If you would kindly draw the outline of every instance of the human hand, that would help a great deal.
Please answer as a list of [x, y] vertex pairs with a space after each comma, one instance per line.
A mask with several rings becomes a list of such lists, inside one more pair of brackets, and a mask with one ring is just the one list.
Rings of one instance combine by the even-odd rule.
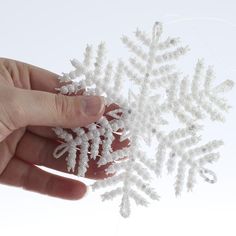
[[[53, 150], [58, 146], [57, 137], [51, 129], [51, 127], [60, 127], [69, 128], [85, 126], [96, 121], [103, 115], [104, 111], [113, 109], [111, 107], [105, 108], [102, 97], [96, 96], [65, 96], [60, 94], [56, 94], [55, 88], [60, 87], [58, 75], [43, 69], [21, 62], [8, 59], [0, 59], [0, 166], [0, 183], [21, 187], [28, 190], [66, 199], [79, 199], [86, 193], [86, 185], [82, 182], [59, 176], [49, 173], [36, 166], [43, 166], [67, 173], [65, 160], [62, 158], [56, 161], [52, 156]], [[95, 179], [104, 178], [107, 165], [98, 168], [96, 164], [96, 160], [90, 160], [89, 167], [85, 177]], [[117, 137], [112, 145], [113, 150], [117, 150], [128, 145], [128, 141], [119, 142]]]

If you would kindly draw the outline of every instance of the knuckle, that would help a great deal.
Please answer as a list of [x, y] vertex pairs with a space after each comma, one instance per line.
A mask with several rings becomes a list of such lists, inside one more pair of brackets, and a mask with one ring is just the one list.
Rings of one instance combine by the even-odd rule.
[[[11, 101], [9, 106], [8, 113], [9, 121], [13, 128], [16, 129], [20, 128], [26, 125], [26, 118], [27, 118], [24, 110], [16, 100], [12, 100], [14, 101]], [[17, 100], [17, 97], [16, 98]]]
[[30, 166], [26, 166], [28, 167], [25, 167], [24, 171], [22, 171], [20, 176], [19, 179], [19, 186], [23, 187], [23, 189], [30, 190], [30, 186], [29, 188], [30, 182], [29, 183], [32, 172], [32, 168], [31, 170]]
[[61, 94], [56, 94], [55, 97], [55, 103], [56, 111], [57, 115], [61, 117], [62, 119], [67, 120], [72, 118], [75, 113], [75, 110], [73, 104], [73, 100], [66, 96]]
[[52, 194], [55, 183], [55, 179], [51, 176], [49, 176], [46, 180], [45, 178], [44, 186], [42, 190], [41, 190], [42, 192], [50, 195], [51, 192]]
[[5, 101], [2, 104], [2, 106], [0, 108], [1, 111], [0, 120], [6, 130], [10, 131], [10, 132], [16, 129], [20, 128], [24, 126], [24, 122], [26, 119], [25, 113], [23, 109], [19, 104], [17, 94], [14, 92], [16, 91], [9, 92], [5, 93], [3, 100]]

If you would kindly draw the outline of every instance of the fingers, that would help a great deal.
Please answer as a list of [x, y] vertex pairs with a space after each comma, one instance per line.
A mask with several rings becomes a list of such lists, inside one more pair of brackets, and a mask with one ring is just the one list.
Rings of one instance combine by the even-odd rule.
[[57, 135], [55, 133], [52, 129], [53, 127], [37, 126], [28, 126], [27, 129], [29, 131], [32, 133], [41, 137], [52, 139], [54, 140], [57, 139]]
[[[9, 79], [18, 79], [16, 80], [25, 86], [22, 86], [26, 88], [30, 87], [30, 89], [44, 91], [54, 93], [56, 92], [55, 88], [57, 88], [61, 86], [61, 84], [58, 79], [58, 75], [47, 70], [19, 61], [6, 58], [1, 58], [0, 61], [12, 77], [12, 78]], [[6, 76], [5, 73], [4, 76]]]
[[[68, 173], [66, 163], [66, 159], [65, 161], [66, 154], [59, 159], [55, 159], [52, 154], [56, 147], [59, 145], [58, 142], [37, 136], [28, 132], [26, 132], [22, 139], [18, 144], [15, 154], [16, 156], [25, 161], [31, 163], [38, 165], [47, 167], [56, 170]], [[108, 166], [103, 166], [98, 168], [95, 160], [91, 160], [89, 163], [89, 168], [86, 174], [86, 178], [94, 179], [105, 178], [106, 176], [105, 170]]]
[[[28, 126], [27, 129], [32, 133], [38, 135], [42, 137], [53, 139], [57, 139], [57, 137], [55, 133], [52, 129], [53, 127], [36, 126]], [[106, 113], [112, 110], [119, 108], [120, 107], [116, 104], [112, 104], [110, 105], [105, 107], [105, 109], [104, 114], [109, 121], [113, 119], [112, 117], [106, 115]]]
[[[11, 103], [5, 102], [6, 108], [15, 129], [29, 125], [50, 126], [59, 126], [67, 128], [85, 126], [98, 120], [102, 115], [104, 111], [104, 103], [102, 97], [96, 96], [66, 96], [59, 94], [55, 94], [39, 91], [24, 90], [16, 88], [11, 91], [13, 98], [11, 99]], [[18, 116], [16, 116], [15, 112], [18, 112]]]
[[0, 176], [11, 159], [14, 155], [14, 153], [18, 144], [18, 142], [23, 136], [25, 132], [25, 129], [20, 129], [11, 134], [2, 142], [0, 142]]
[[26, 64], [24, 64], [28, 67], [30, 82], [32, 91], [33, 90], [37, 90], [49, 92], [54, 93], [56, 92], [55, 88], [57, 88], [61, 87], [62, 84], [59, 82], [58, 77], [60, 77], [56, 74], [49, 71], [32, 65]]
[[62, 198], [70, 200], [74, 200], [82, 198], [86, 192], [86, 186], [81, 182], [66, 178], [62, 177], [46, 172], [31, 164], [25, 162], [16, 158], [13, 158], [8, 165], [0, 177], [0, 183], [19, 187], [23, 187], [24, 189], [48, 195], [55, 197]]

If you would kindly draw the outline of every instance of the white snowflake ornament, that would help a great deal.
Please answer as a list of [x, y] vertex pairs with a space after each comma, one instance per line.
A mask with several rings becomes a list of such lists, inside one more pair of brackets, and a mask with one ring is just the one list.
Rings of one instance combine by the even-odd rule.
[[[65, 154], [67, 163], [68, 171], [77, 172], [79, 176], [85, 176], [88, 166], [89, 159], [98, 159], [97, 165], [101, 166], [110, 163], [105, 173], [113, 175], [101, 180], [96, 181], [92, 186], [93, 190], [106, 187], [113, 188], [102, 194], [102, 200], [110, 200], [118, 196], [121, 196], [120, 212], [123, 217], [128, 217], [130, 213], [130, 199], [132, 199], [139, 205], [148, 206], [148, 199], [159, 200], [159, 196], [151, 185], [155, 180], [154, 176], [162, 176], [164, 165], [169, 173], [173, 173], [176, 169], [175, 194], [180, 196], [185, 184], [188, 190], [192, 190], [199, 176], [209, 183], [216, 183], [216, 174], [205, 166], [219, 159], [219, 153], [214, 151], [224, 143], [220, 140], [214, 140], [201, 144], [201, 138], [199, 134], [203, 128], [203, 120], [208, 117], [213, 121], [224, 121], [224, 113], [230, 108], [220, 94], [229, 91], [233, 86], [233, 82], [228, 80], [215, 87], [212, 86], [214, 74], [212, 67], [208, 67], [205, 73], [203, 60], [198, 60], [192, 80], [189, 76], [182, 76], [172, 62], [178, 59], [189, 51], [188, 47], [177, 46], [181, 43], [179, 38], [173, 38], [161, 39], [162, 29], [162, 23], [156, 22], [153, 27], [151, 37], [139, 30], [135, 31], [135, 36], [140, 45], [126, 36], [122, 36], [122, 41], [130, 51], [133, 56], [128, 59], [128, 63], [120, 60], [114, 70], [112, 63], [105, 60], [105, 46], [102, 42], [98, 47], [95, 60], [92, 55], [92, 47], [88, 46], [85, 51], [83, 63], [73, 59], [71, 62], [75, 69], [69, 73], [65, 73], [59, 78], [61, 82], [70, 82], [60, 88], [55, 88], [62, 94], [68, 95], [80, 93], [87, 95], [103, 95], [108, 106], [115, 103], [118, 107], [108, 112], [98, 121], [86, 127], [80, 127], [73, 129], [69, 132], [62, 128], [53, 128], [62, 143], [54, 150], [54, 157], [58, 158]], [[130, 145], [117, 151], [112, 151], [112, 144], [118, 132], [120, 141], [129, 139]], [[143, 141], [148, 145], [154, 142], [156, 152], [154, 156], [147, 155], [143, 150]], [[169, 132], [165, 130], [172, 123], [171, 115], [179, 123], [179, 127]], [[126, 97], [123, 87], [126, 81], [132, 82]], [[74, 170], [77, 163], [79, 170]]]

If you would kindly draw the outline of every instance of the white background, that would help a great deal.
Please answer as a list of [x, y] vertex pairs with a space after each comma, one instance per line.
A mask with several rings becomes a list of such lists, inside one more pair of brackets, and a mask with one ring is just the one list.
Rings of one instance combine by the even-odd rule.
[[[150, 32], [152, 26], [155, 21], [163, 21], [166, 35], [180, 36], [192, 49], [185, 60], [186, 70], [191, 70], [198, 57], [204, 57], [206, 62], [215, 65], [218, 82], [228, 79], [236, 81], [236, 18], [235, 14], [236, 2], [232, 0], [224, 0], [172, 1], [168, 0], [162, 1], [153, 0], [137, 1], [122, 0], [116, 1], [74, 1], [70, 0], [64, 1], [55, 0], [51, 1], [9, 1], [0, 0], [0, 56], [12, 58], [34, 64], [59, 73], [70, 70], [69, 59], [81, 56], [86, 43], [98, 43], [102, 40], [106, 41], [111, 57], [117, 58], [125, 56], [125, 51], [120, 41], [120, 36], [124, 34], [131, 35], [137, 27]], [[207, 138], [219, 138], [225, 140], [225, 145], [221, 150], [222, 157], [218, 163], [212, 167], [217, 173], [219, 181], [214, 185], [199, 183], [192, 193], [184, 193], [181, 198], [175, 199], [173, 192], [174, 177], [165, 177], [160, 183], [161, 202], [152, 203], [149, 208], [134, 207], [130, 219], [122, 219], [118, 213], [118, 202], [110, 203], [101, 203], [98, 194], [90, 194], [81, 201], [66, 201], [24, 191], [20, 189], [0, 185], [0, 235], [121, 235], [224, 235], [231, 236], [236, 235], [236, 183], [236, 143], [235, 139], [236, 125], [236, 112], [233, 108], [228, 115], [226, 124], [207, 125], [206, 129]], [[236, 89], [227, 96], [232, 106], [236, 107]]]

